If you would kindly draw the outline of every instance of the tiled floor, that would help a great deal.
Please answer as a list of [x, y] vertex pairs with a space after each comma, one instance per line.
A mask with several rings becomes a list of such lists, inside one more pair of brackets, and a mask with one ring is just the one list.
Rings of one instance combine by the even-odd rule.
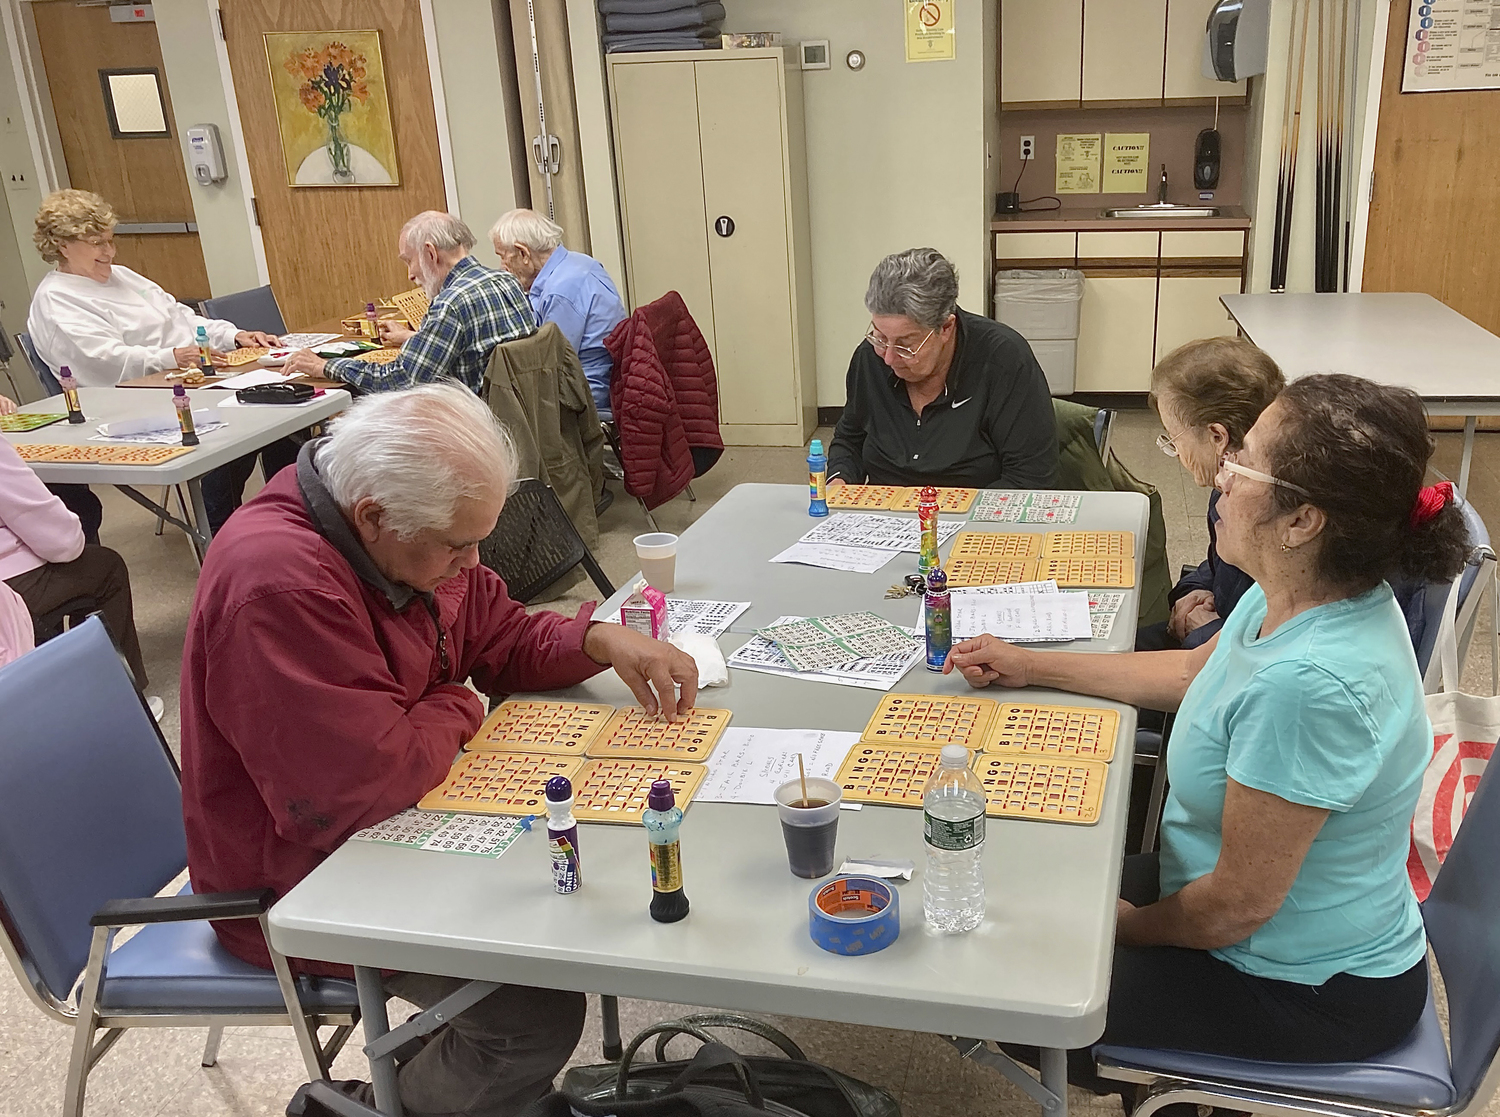
[[[232, 1029], [225, 1037], [216, 1068], [199, 1068], [203, 1031], [134, 1031], [122, 1039], [91, 1076], [90, 1117], [279, 1114], [304, 1073], [289, 1031], [278, 1029]], [[909, 1117], [1039, 1112], [1023, 1094], [998, 1075], [960, 1059], [949, 1045], [933, 1036], [796, 1019], [774, 1021], [802, 1045], [810, 1056], [892, 1091]], [[100, 490], [107, 507], [103, 541], [123, 552], [133, 573], [140, 633], [154, 692], [167, 700], [166, 733], [176, 746], [179, 655], [196, 572], [184, 537], [171, 531], [158, 538], [146, 513], [110, 490]], [[0, 1117], [51, 1117], [60, 1107], [71, 1034], [32, 1006], [11, 975], [0, 972]], [[1206, 542], [1206, 494], [1152, 444], [1160, 428], [1148, 412], [1125, 412], [1117, 425], [1116, 451], [1129, 468], [1161, 489], [1172, 569], [1201, 558]], [[802, 483], [806, 475], [801, 453], [794, 449], [734, 448], [695, 487], [697, 503], [680, 497], [655, 513], [662, 530], [679, 532], [735, 484], [745, 481]], [[598, 559], [617, 584], [637, 569], [630, 539], [645, 528], [638, 506], [619, 498], [605, 515]], [[1470, 495], [1486, 521], [1500, 525], [1500, 435], [1480, 434]], [[676, 1006], [625, 1001], [621, 1014], [625, 1037], [656, 1020], [679, 1014]], [[1468, 657], [1464, 686], [1475, 693], [1489, 693], [1490, 663], [1488, 642], [1478, 638]], [[1443, 433], [1434, 465], [1452, 477], [1457, 475], [1460, 437]], [[335, 1067], [339, 1077], [365, 1077], [357, 1035]], [[599, 1061], [597, 1005], [575, 1061]], [[1118, 1112], [1118, 1106], [1074, 1091], [1071, 1103], [1085, 1110]], [[586, 582], [552, 607], [566, 608], [593, 595]], [[1479, 623], [1490, 623], [1486, 605]]]

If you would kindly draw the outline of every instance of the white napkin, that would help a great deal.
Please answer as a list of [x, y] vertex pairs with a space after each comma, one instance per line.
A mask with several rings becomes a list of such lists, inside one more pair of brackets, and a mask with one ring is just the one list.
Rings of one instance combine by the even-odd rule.
[[672, 635], [668, 642], [691, 656], [697, 665], [699, 673], [699, 688], [727, 685], [728, 680], [727, 666], [723, 655], [715, 639], [702, 633], [685, 632]]
[[[97, 424], [97, 432], [111, 439], [158, 432], [175, 432], [180, 428], [174, 410], [164, 415], [152, 415]], [[203, 426], [219, 421], [212, 411], [207, 409], [194, 409], [192, 413], [195, 424]]]

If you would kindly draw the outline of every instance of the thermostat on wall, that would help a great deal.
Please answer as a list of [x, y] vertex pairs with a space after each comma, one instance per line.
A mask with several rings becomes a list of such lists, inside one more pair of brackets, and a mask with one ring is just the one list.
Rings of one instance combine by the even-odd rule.
[[801, 60], [801, 69], [808, 70], [829, 69], [831, 65], [829, 48], [830, 44], [828, 40], [800, 42]]

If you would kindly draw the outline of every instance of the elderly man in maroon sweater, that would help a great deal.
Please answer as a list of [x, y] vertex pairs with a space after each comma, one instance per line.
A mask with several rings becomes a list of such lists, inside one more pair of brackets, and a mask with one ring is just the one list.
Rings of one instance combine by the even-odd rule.
[[[477, 545], [493, 531], [516, 466], [514, 450], [484, 403], [463, 386], [443, 384], [365, 397], [232, 517], [210, 547], [199, 581], [185, 642], [181, 695], [183, 795], [192, 883], [200, 893], [268, 887], [283, 895], [353, 833], [408, 808], [444, 779], [458, 750], [479, 728], [486, 708], [467, 680], [489, 695], [571, 686], [612, 665], [646, 708], [670, 719], [691, 709], [696, 696], [697, 666], [679, 650], [612, 624], [591, 623], [588, 605], [572, 620], [551, 612], [528, 615], [496, 574], [478, 563]], [[583, 994], [505, 985], [461, 1015], [400, 1070], [399, 1089], [407, 1114], [510, 1115], [545, 1093], [577, 1043], [584, 1017]], [[387, 992], [427, 1008], [463, 983], [453, 979], [401, 972], [385, 978]], [[243, 959], [269, 968], [269, 956], [253, 920], [214, 924], [226, 948]], [[304, 972], [349, 973], [337, 967], [301, 962]]]

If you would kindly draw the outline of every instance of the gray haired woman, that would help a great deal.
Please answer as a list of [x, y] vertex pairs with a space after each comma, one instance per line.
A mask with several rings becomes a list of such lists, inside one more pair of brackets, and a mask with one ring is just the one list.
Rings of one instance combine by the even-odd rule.
[[872, 325], [851, 359], [846, 382], [846, 402], [829, 453], [829, 483], [968, 487], [1045, 488], [1056, 484], [1058, 449], [1049, 390], [1041, 369], [1026, 341], [1009, 327], [957, 307], [958, 281], [953, 264], [934, 248], [917, 248], [886, 256], [875, 268], [864, 300]]

